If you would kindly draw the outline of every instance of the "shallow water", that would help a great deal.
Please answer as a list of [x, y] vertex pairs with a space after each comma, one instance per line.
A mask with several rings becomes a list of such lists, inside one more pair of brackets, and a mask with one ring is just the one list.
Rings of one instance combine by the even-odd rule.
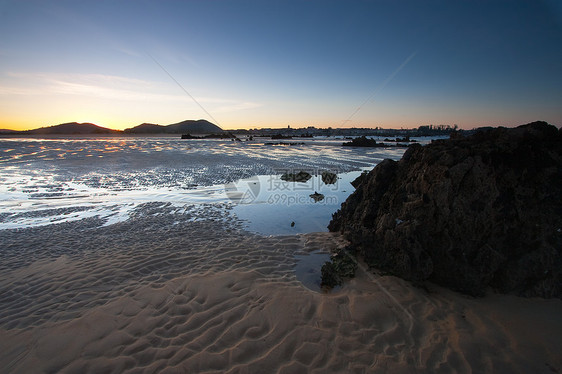
[[295, 255], [296, 264], [295, 269], [295, 273], [297, 278], [304, 286], [313, 291], [318, 292], [333, 292], [333, 290], [323, 290], [321, 283], [321, 271], [322, 267], [325, 263], [330, 261], [331, 255], [323, 251], [316, 251], [307, 254]]
[[[341, 147], [341, 139], [306, 140], [295, 145], [266, 145], [268, 141], [238, 142], [219, 140], [183, 140], [176, 138], [68, 138], [51, 139], [15, 138], [0, 139], [0, 229], [14, 229], [61, 223], [96, 217], [106, 226], [127, 220], [140, 205], [151, 202], [169, 203], [180, 209], [185, 206], [196, 204], [222, 204], [233, 208], [232, 213], [244, 222], [248, 230], [268, 235], [289, 234], [325, 231], [331, 215], [354, 189], [349, 183], [358, 176], [361, 170], [368, 170], [385, 158], [399, 159], [404, 152], [404, 148], [390, 148], [376, 149]], [[278, 177], [285, 172], [298, 172], [303, 170], [315, 176], [306, 183], [284, 182]], [[323, 184], [319, 174], [325, 170], [337, 173], [339, 177], [334, 185]], [[323, 194], [324, 200], [316, 202], [309, 196], [316, 192]]]

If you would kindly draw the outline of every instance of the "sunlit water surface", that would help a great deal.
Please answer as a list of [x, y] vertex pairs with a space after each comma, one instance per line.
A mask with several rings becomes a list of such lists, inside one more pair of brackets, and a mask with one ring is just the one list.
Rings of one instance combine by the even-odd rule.
[[[286, 142], [294, 145], [267, 145], [268, 140], [241, 142], [218, 140], [183, 140], [176, 138], [92, 138], [18, 139], [0, 139], [0, 229], [14, 229], [73, 221], [97, 216], [105, 226], [126, 220], [140, 204], [157, 202], [173, 206], [176, 210], [200, 208], [194, 219], [205, 219], [205, 205], [224, 206], [230, 213], [243, 221], [248, 230], [268, 235], [325, 231], [331, 216], [353, 190], [350, 183], [364, 170], [368, 170], [385, 158], [399, 159], [405, 148], [354, 148], [341, 146], [342, 139], [311, 139]], [[286, 172], [297, 172], [304, 170], [314, 176], [305, 183], [281, 181], [280, 176]], [[320, 175], [323, 170], [339, 174], [335, 184], [324, 184]], [[316, 192], [325, 196], [317, 202], [309, 196]]]

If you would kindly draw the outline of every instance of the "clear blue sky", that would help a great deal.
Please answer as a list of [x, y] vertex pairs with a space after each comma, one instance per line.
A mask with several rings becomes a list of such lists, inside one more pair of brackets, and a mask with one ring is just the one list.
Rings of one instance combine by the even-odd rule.
[[426, 124], [457, 124], [464, 128], [488, 125], [512, 126], [539, 119], [562, 126], [562, 6], [559, 1], [290, 1], [46, 1], [0, 1], [0, 128], [32, 128], [72, 121], [93, 122], [103, 126], [122, 129], [146, 122], [166, 124], [203, 117], [225, 128], [300, 126], [337, 127], [415, 127]]

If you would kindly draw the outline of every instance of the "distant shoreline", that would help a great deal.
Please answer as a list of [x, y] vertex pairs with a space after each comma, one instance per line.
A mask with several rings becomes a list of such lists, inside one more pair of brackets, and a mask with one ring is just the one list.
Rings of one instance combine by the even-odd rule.
[[182, 135], [193, 135], [200, 138], [205, 135], [224, 135], [228, 136], [227, 140], [242, 137], [254, 138], [261, 137], [276, 139], [292, 139], [297, 140], [319, 138], [345, 139], [350, 140], [361, 137], [395, 137], [406, 138], [439, 137], [455, 135], [468, 136], [480, 131], [503, 127], [481, 127], [468, 130], [459, 129], [455, 126], [442, 125], [438, 126], [427, 125], [412, 129], [355, 128], [316, 128], [311, 126], [299, 128], [269, 128], [224, 130], [217, 126], [204, 120], [188, 120], [179, 123], [165, 126], [149, 124], [143, 124], [130, 129], [122, 130], [114, 130], [87, 123], [70, 123], [41, 128], [32, 130], [20, 131], [0, 129], [0, 138], [54, 138], [69, 137], [76, 138], [81, 137], [90, 138], [97, 137], [116, 138], [120, 137], [133, 138], [145, 138], [152, 137], [171, 138], [176, 137], [181, 138]]
[[15, 138], [51, 139], [72, 138], [136, 138], [134, 137], [143, 138], [155, 137], [170, 138], [181, 138], [181, 134], [167, 134], [163, 133], [157, 134], [141, 134], [119, 133], [115, 133], [109, 134], [105, 133], [97, 134], [77, 134], [79, 133], [71, 134], [35, 134], [15, 133], [17, 134], [1, 133], [0, 131], [0, 139]]
[[475, 130], [460, 130], [457, 125], [441, 125], [437, 126], [427, 125], [412, 129], [355, 128], [317, 128], [312, 126], [297, 128], [273, 128], [224, 130], [213, 123], [201, 119], [199, 120], [188, 120], [168, 125], [162, 125], [146, 123], [123, 130], [115, 130], [90, 123], [83, 123], [71, 122], [29, 130], [20, 131], [5, 129], [0, 129], [0, 136], [58, 135], [86, 135], [127, 136], [132, 135], [155, 136], [170, 136], [188, 134], [194, 135], [209, 134], [221, 134], [276, 137], [278, 139], [287, 139], [292, 137], [309, 138], [320, 136], [344, 136], [348, 137], [357, 136], [387, 136], [392, 137], [396, 136], [409, 137], [449, 135], [454, 132], [471, 132]]

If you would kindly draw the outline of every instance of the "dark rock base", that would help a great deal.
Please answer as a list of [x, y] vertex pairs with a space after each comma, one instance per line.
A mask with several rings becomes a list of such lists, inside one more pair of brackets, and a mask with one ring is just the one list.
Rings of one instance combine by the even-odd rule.
[[500, 128], [478, 133], [470, 137], [438, 141], [426, 146], [412, 145], [399, 162], [384, 160], [358, 182], [355, 191], [335, 214], [329, 226], [329, 230], [342, 232], [369, 264], [409, 280], [418, 281], [428, 280], [471, 295], [483, 295], [489, 286], [500, 292], [531, 296], [562, 298], [562, 132], [541, 121], [511, 129]]

